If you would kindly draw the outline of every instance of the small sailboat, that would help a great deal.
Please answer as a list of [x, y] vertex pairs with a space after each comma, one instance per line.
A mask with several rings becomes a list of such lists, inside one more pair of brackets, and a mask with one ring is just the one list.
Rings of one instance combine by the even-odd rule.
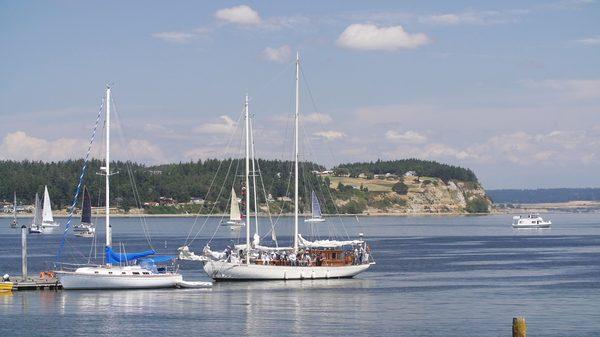
[[42, 214], [42, 229], [44, 233], [48, 233], [61, 226], [59, 222], [54, 221], [53, 215], [51, 207], [51, 202], [47, 186], [45, 186], [44, 191], [43, 207]]
[[100, 169], [104, 172], [106, 185], [105, 200], [105, 263], [101, 265], [94, 265], [79, 267], [75, 269], [60, 269], [55, 272], [64, 290], [79, 289], [140, 289], [176, 287], [182, 281], [182, 275], [165, 267], [157, 268], [156, 263], [169, 261], [173, 258], [169, 256], [152, 256], [156, 253], [153, 249], [142, 252], [134, 253], [118, 253], [113, 250], [112, 235], [112, 228], [110, 222], [110, 176], [115, 173], [110, 171], [110, 125], [111, 89], [107, 86], [106, 93], [106, 113], [105, 118], [106, 146], [105, 165]]
[[229, 220], [224, 223], [224, 225], [228, 225], [233, 230], [238, 229], [244, 226], [245, 224], [242, 218], [239, 206], [239, 201], [235, 192], [234, 188], [232, 186], [231, 192], [230, 213]]
[[317, 222], [322, 222], [326, 221], [322, 217], [320, 204], [316, 195], [315, 191], [312, 191], [311, 196], [311, 208], [312, 214], [311, 218], [306, 219], [303, 221], [312, 223]]
[[13, 219], [11, 222], [11, 228], [17, 228], [18, 224], [17, 215], [17, 203], [16, 192], [14, 192], [13, 209]]
[[91, 207], [91, 198], [87, 186], [84, 186], [83, 192], [82, 205], [82, 209], [81, 224], [73, 226], [73, 232], [75, 236], [88, 238], [95, 236], [95, 227], [92, 222]]
[[41, 207], [38, 193], [36, 193], [35, 198], [35, 202], [34, 217], [32, 223], [29, 227], [29, 233], [34, 234], [41, 234], [42, 232], [42, 209]]

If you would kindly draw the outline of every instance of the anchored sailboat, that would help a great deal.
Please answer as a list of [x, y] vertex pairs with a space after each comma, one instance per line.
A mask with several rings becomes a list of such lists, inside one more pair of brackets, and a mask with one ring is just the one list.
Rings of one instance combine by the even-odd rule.
[[[254, 233], [254, 239], [251, 243], [250, 228], [250, 193], [246, 193], [245, 204], [245, 214], [247, 219], [245, 244], [236, 245], [234, 250], [228, 249], [222, 252], [212, 251], [208, 245], [203, 249], [204, 254], [201, 258], [190, 252], [187, 246], [180, 247], [180, 259], [199, 260], [204, 262], [204, 271], [212, 278], [216, 280], [284, 280], [334, 278], [347, 278], [352, 277], [366, 270], [374, 263], [368, 245], [362, 240], [347, 240], [343, 241], [333, 240], [307, 241], [299, 233], [299, 195], [298, 190], [299, 180], [299, 87], [300, 63], [297, 55], [296, 64], [296, 86], [294, 172], [294, 224], [293, 247], [272, 247], [260, 245], [258, 233]], [[245, 134], [245, 186], [250, 187], [249, 180], [251, 169], [254, 177], [254, 169], [250, 167], [251, 145], [251, 127], [249, 121], [248, 96], [246, 96], [244, 108]], [[320, 219], [320, 207], [315, 195], [316, 207], [313, 200], [313, 218]], [[256, 193], [254, 193], [256, 214]]]
[[225, 224], [230, 226], [232, 230], [238, 229], [246, 224], [242, 220], [242, 218], [239, 206], [239, 201], [235, 192], [234, 188], [232, 186], [231, 192], [230, 213], [229, 220]]
[[36, 234], [41, 234], [42, 232], [42, 209], [41, 207], [38, 193], [36, 193], [35, 198], [35, 205], [34, 216], [33, 221], [29, 228], [29, 233]]
[[52, 232], [56, 228], [60, 227], [60, 223], [54, 221], [53, 215], [51, 207], [51, 202], [47, 186], [45, 186], [44, 189], [43, 210], [42, 213], [42, 228], [45, 233]]
[[323, 222], [326, 220], [322, 218], [321, 209], [317, 196], [315, 192], [316, 191], [312, 191], [311, 196], [311, 208], [312, 214], [311, 218], [306, 219], [303, 221], [308, 222]]
[[17, 215], [17, 203], [16, 192], [14, 192], [13, 207], [13, 219], [11, 223], [11, 228], [17, 228], [18, 224]]
[[[106, 117], [105, 121], [106, 137], [106, 149], [105, 166], [100, 169], [104, 172], [106, 189], [105, 198], [105, 232], [106, 236], [105, 255], [105, 264], [79, 267], [74, 270], [61, 269], [55, 272], [64, 289], [133, 289], [174, 287], [183, 280], [181, 274], [162, 268], [158, 269], [154, 263], [168, 261], [172, 257], [150, 256], [156, 253], [153, 249], [138, 253], [118, 253], [112, 250], [112, 228], [110, 224], [110, 176], [115, 173], [110, 171], [110, 123], [111, 89], [107, 86], [106, 93]], [[140, 264], [132, 264], [138, 262]]]
[[91, 209], [91, 198], [87, 186], [84, 186], [83, 192], [82, 205], [82, 210], [81, 223], [73, 227], [73, 232], [75, 236], [82, 237], [93, 237], [95, 234], [95, 227], [92, 222]]

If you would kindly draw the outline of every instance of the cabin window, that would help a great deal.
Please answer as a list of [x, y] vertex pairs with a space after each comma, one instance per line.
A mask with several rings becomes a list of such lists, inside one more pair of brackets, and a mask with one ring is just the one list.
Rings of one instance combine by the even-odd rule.
[[127, 274], [125, 273], [127, 272], [122, 272], [123, 275]]
[[109, 271], [109, 274], [113, 274], [113, 272], [111, 271]]
[[151, 273], [147, 272], [143, 272], [144, 275], [148, 275]]
[[133, 272], [134, 275], [139, 275], [139, 272]]
[[97, 274], [100, 272], [96, 271], [93, 273]]
[[331, 257], [332, 255], [332, 259], [336, 259], [336, 253], [332, 253]]

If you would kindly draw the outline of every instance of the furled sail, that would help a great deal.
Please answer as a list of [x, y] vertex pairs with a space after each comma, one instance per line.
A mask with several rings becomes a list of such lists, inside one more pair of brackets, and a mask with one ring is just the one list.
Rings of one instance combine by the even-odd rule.
[[131, 262], [140, 258], [152, 255], [156, 253], [154, 250], [147, 250], [142, 252], [130, 253], [117, 253], [112, 250], [112, 247], [105, 247], [106, 262], [109, 263], [114, 264]]
[[230, 217], [231, 222], [232, 221], [241, 221], [241, 214], [240, 212], [238, 200], [234, 188], [232, 188], [231, 193]]
[[301, 234], [299, 234], [298, 237], [299, 242], [299, 246], [309, 248], [332, 248], [351, 245], [357, 245], [362, 244], [365, 242], [361, 240], [350, 240], [346, 241], [330, 240], [323, 240], [309, 241], [303, 238]]
[[83, 193], [82, 211], [81, 222], [83, 224], [90, 224], [92, 223], [91, 214], [91, 198], [87, 186], [84, 186]]
[[321, 208], [316, 194], [313, 190], [311, 194], [312, 213], [312, 217], [315, 218], [321, 218]]
[[52, 223], [54, 222], [51, 208], [51, 204], [48, 189], [46, 185], [45, 188], [44, 192], [43, 209], [43, 222], [46, 223]]

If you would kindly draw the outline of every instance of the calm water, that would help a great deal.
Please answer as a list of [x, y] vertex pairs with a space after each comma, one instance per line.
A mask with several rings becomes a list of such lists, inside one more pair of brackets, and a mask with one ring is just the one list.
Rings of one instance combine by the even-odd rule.
[[[377, 217], [346, 220], [347, 231], [352, 234], [364, 232], [374, 249], [377, 265], [355, 279], [289, 282], [220, 283], [209, 290], [93, 291], [61, 291], [21, 292], [0, 296], [0, 330], [3, 335], [23, 335], [68, 336], [102, 334], [137, 336], [164, 335], [265, 336], [319, 336], [509, 336], [513, 315], [526, 316], [530, 336], [600, 336], [600, 214], [558, 214], [548, 216], [554, 223], [552, 230], [511, 230], [509, 216], [461, 217]], [[154, 247], [162, 253], [172, 253], [185, 239], [190, 228], [191, 219], [147, 219]], [[20, 235], [8, 228], [10, 219], [0, 219], [0, 273], [20, 274]], [[54, 259], [61, 235], [30, 236], [30, 270], [38, 272]], [[123, 242], [128, 251], [147, 247], [138, 219], [114, 219], [114, 243]], [[94, 250], [89, 239], [72, 238], [66, 245], [64, 259], [82, 260]], [[216, 234], [212, 244], [215, 249], [236, 240], [236, 234], [222, 227]], [[199, 264], [186, 262], [181, 268], [186, 279], [205, 279]], [[211, 220], [191, 247], [198, 252], [214, 231], [216, 220]], [[289, 218], [278, 232], [289, 232]], [[336, 231], [323, 225], [321, 233]]]

